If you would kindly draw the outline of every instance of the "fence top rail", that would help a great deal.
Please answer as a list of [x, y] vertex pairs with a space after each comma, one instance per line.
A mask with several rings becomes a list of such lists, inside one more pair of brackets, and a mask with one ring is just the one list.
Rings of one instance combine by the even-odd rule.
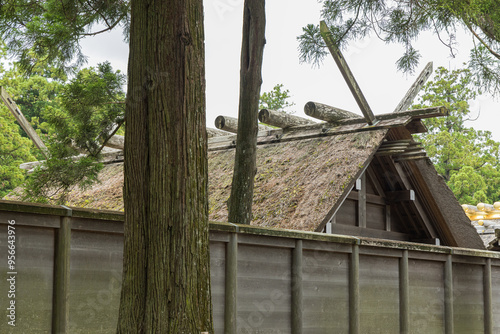
[[60, 205], [55, 205], [36, 203], [30, 203], [15, 201], [0, 200], [0, 211], [37, 214], [41, 215], [64, 216], [70, 216], [79, 218], [98, 219], [104, 220], [123, 221], [123, 212], [107, 210], [103, 210], [83, 208], [68, 207]]
[[[482, 257], [500, 259], [500, 252], [443, 246], [438, 246], [426, 244], [361, 237], [357, 237], [322, 233], [269, 228], [220, 222], [210, 222], [210, 232], [216, 232], [237, 233], [275, 237], [288, 238], [324, 242], [329, 242], [372, 247], [398, 249], [455, 255]], [[103, 210], [79, 208], [33, 203], [0, 200], [0, 212], [11, 212], [58, 216], [70, 216], [78, 218], [90, 219], [108, 221], [124, 221], [124, 213], [119, 211]]]

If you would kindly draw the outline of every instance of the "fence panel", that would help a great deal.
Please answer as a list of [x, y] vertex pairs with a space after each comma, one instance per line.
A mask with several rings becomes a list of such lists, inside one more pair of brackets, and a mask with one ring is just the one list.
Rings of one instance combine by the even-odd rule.
[[[259, 333], [266, 334], [289, 333], [449, 333], [495, 333], [500, 331], [500, 253], [340, 236], [267, 229], [219, 223], [210, 225], [211, 281], [215, 333]], [[61, 325], [68, 333], [111, 333], [115, 331], [119, 305], [123, 249], [123, 225], [120, 214], [83, 212], [58, 208], [25, 206], [27, 211], [3, 210], [0, 202], [0, 270], [7, 276], [9, 272], [7, 265], [8, 246], [7, 239], [9, 220], [16, 220], [16, 328], [7, 325], [7, 298], [0, 298], [5, 317], [0, 326], [0, 333], [47, 333]], [[70, 226], [70, 280], [55, 280], [59, 272], [55, 266], [58, 241], [63, 234], [60, 226]], [[65, 322], [66, 303], [62, 292], [69, 288], [69, 323]], [[7, 295], [10, 285], [6, 278], [0, 281], [0, 294]]]

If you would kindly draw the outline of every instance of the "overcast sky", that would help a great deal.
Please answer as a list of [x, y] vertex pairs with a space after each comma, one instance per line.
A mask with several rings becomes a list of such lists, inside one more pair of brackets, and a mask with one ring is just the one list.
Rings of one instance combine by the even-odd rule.
[[[303, 105], [309, 101], [315, 101], [349, 110], [362, 115], [332, 58], [328, 56], [320, 68], [313, 68], [308, 64], [299, 64], [296, 37], [302, 33], [302, 27], [310, 23], [319, 23], [321, 5], [315, 0], [271, 0], [266, 2], [266, 44], [264, 52], [263, 81], [261, 92], [270, 91], [275, 85], [280, 83], [290, 90], [291, 99], [296, 105], [290, 109], [300, 116], [304, 116]], [[459, 37], [458, 53], [455, 58], [451, 58], [448, 49], [437, 40], [431, 33], [422, 35], [416, 45], [422, 54], [421, 63], [413, 77], [396, 71], [395, 61], [403, 54], [403, 46], [385, 44], [375, 37], [351, 43], [348, 49], [343, 52], [344, 56], [374, 113], [376, 114], [392, 112], [427, 62], [433, 61], [435, 70], [439, 65], [452, 70], [461, 67], [466, 60], [472, 43], [470, 37], [465, 33]], [[214, 127], [214, 119], [219, 115], [237, 117], [239, 90], [239, 68], [241, 41], [243, 0], [205, 0], [205, 30], [207, 98], [207, 126]], [[128, 48], [119, 32], [114, 32], [84, 41], [84, 51], [89, 58], [89, 65], [94, 65], [108, 59], [114, 67], [126, 72], [128, 53]], [[477, 129], [492, 131], [495, 140], [500, 141], [500, 131], [496, 124], [500, 123], [500, 104], [488, 96], [483, 96], [471, 103], [474, 117], [480, 112], [480, 118], [469, 125]]]

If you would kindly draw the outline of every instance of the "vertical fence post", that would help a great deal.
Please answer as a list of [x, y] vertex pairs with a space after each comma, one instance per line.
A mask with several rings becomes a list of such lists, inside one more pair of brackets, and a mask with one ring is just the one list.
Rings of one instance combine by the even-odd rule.
[[445, 292], [444, 290], [445, 304], [445, 334], [454, 334], [454, 328], [453, 317], [454, 319], [453, 310], [453, 274], [452, 269], [453, 265], [452, 260], [452, 255], [448, 255], [445, 264], [444, 286]]
[[492, 285], [491, 274], [492, 276], [491, 269], [491, 260], [492, 259], [488, 258], [485, 265], [484, 270], [484, 333], [489, 334], [493, 334], [493, 324], [492, 303]]
[[236, 232], [230, 234], [229, 242], [226, 247], [225, 282], [225, 295], [224, 328], [224, 332], [227, 334], [233, 334], [237, 332], [237, 269], [238, 247], [238, 236]]
[[352, 248], [352, 251], [350, 259], [349, 290], [349, 326], [351, 334], [359, 334], [359, 245], [355, 244]]
[[409, 267], [408, 250], [404, 250], [402, 257], [400, 260], [400, 268], [399, 272], [400, 276], [399, 286], [400, 290], [400, 333], [409, 333], [409, 315], [410, 311], [409, 306]]
[[303, 266], [303, 249], [302, 240], [297, 239], [295, 244], [295, 248], [293, 249], [292, 268], [292, 334], [301, 334], [303, 326], [303, 288], [302, 284]]
[[72, 210], [65, 207], [67, 210], [66, 216], [62, 217], [61, 216], [60, 227], [56, 232], [54, 254], [53, 296], [52, 323], [52, 333], [56, 334], [69, 333], [69, 313], [70, 271], [70, 255], [71, 233], [71, 222]]

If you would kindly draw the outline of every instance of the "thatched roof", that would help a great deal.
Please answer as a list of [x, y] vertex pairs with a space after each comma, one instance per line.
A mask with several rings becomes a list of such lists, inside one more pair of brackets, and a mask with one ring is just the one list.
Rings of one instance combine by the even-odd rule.
[[[257, 166], [258, 166], [254, 188], [253, 225], [313, 231], [340, 197], [349, 183], [353, 181], [359, 170], [369, 159], [381, 142], [387, 130], [346, 134], [342, 135], [263, 145], [258, 147]], [[72, 206], [99, 209], [123, 210], [122, 192], [123, 180], [123, 163], [113, 163], [105, 166], [99, 177], [101, 183], [83, 192], [76, 189], [69, 195], [68, 204]], [[209, 152], [209, 219], [216, 221], [227, 221], [227, 200], [230, 194], [234, 162], [235, 148]]]
[[[355, 218], [351, 223], [344, 219], [332, 231], [336, 233], [423, 242], [440, 242], [444, 245], [484, 249], [482, 242], [450, 190], [439, 176], [425, 154], [412, 140], [411, 133], [425, 131], [420, 119], [428, 116], [426, 110], [413, 114], [407, 112], [395, 117], [381, 118], [376, 124], [369, 126], [358, 121], [350, 121], [339, 124], [324, 123], [293, 128], [265, 131], [258, 137], [257, 170], [255, 181], [252, 225], [310, 231], [321, 231], [337, 217], [350, 217], [359, 215], [360, 208], [356, 201], [364, 196], [368, 223], [363, 227]], [[232, 135], [209, 139], [209, 218], [214, 221], [227, 221], [227, 205], [232, 179], [236, 137]], [[88, 208], [122, 210], [123, 164], [114, 162], [105, 166], [100, 176], [102, 183], [85, 192], [75, 191], [69, 195], [69, 205]], [[367, 178], [368, 193], [364, 195], [354, 186], [363, 174]], [[394, 197], [400, 194], [408, 195], [416, 193], [416, 199]]]
[[[374, 131], [345, 134], [323, 138], [317, 138], [265, 145], [258, 147], [257, 168], [254, 189], [253, 219], [252, 224], [262, 226], [314, 231], [332, 207], [340, 198], [350, 183], [354, 181], [360, 169], [365, 165], [381, 143], [388, 130], [378, 130]], [[227, 206], [226, 202], [229, 197], [234, 163], [234, 149], [209, 152], [209, 206], [210, 220], [227, 221]]]

